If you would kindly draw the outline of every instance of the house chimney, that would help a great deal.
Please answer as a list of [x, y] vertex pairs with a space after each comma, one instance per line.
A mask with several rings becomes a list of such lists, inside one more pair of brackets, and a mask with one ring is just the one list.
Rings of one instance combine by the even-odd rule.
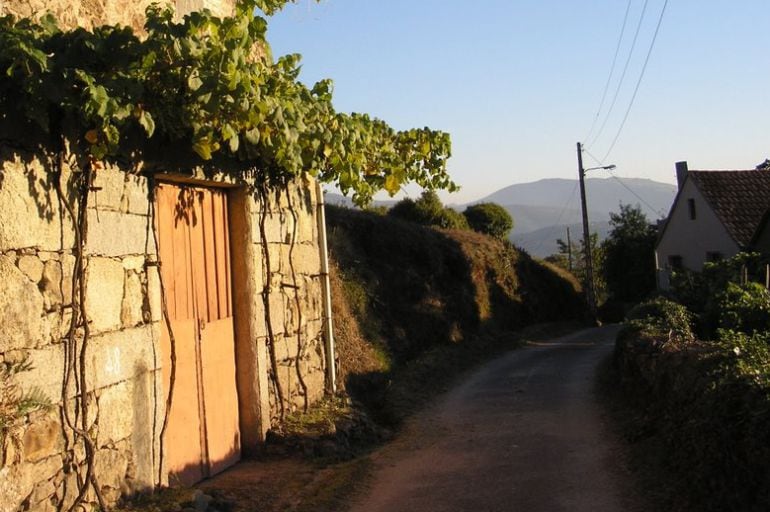
[[686, 178], [688, 171], [688, 166], [687, 161], [681, 161], [675, 163], [676, 169], [676, 173], [677, 179], [678, 187], [680, 190]]

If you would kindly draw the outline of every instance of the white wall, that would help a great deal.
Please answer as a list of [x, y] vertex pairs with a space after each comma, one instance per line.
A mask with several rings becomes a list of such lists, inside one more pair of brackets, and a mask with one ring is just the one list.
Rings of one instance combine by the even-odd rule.
[[[719, 252], [726, 258], [739, 253], [739, 247], [729, 234], [722, 223], [708, 204], [694, 182], [688, 177], [685, 182], [669, 217], [665, 232], [656, 249], [656, 258], [659, 288], [668, 289], [669, 270], [668, 265], [669, 256], [678, 255], [682, 257], [684, 267], [696, 271], [702, 270], [708, 252]], [[696, 218], [691, 220], [687, 199], [695, 199]]]

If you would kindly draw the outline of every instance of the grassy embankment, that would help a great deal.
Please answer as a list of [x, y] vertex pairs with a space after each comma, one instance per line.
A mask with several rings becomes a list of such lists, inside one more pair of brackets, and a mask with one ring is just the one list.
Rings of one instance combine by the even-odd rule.
[[393, 426], [426, 400], [447, 387], [460, 373], [481, 361], [520, 343], [523, 334], [537, 335], [537, 327], [549, 322], [551, 329], [581, 320], [585, 312], [578, 283], [572, 277], [556, 267], [535, 260], [507, 243], [471, 231], [435, 229], [368, 212], [330, 207], [327, 214], [331, 257], [335, 263], [333, 279], [335, 329], [340, 361], [340, 383], [380, 423]]

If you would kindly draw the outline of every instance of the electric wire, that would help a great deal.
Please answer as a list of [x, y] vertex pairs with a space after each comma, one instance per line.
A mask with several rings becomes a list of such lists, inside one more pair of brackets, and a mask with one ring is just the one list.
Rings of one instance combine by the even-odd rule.
[[609, 88], [615, 69], [622, 41], [625, 33], [632, 0], [628, 0], [628, 1], [621, 29], [616, 48], [613, 58], [610, 70], [601, 98], [600, 103], [589, 130], [583, 140], [588, 140], [593, 133], [605, 102]]
[[653, 37], [638, 80], [622, 121], [614, 138], [602, 161], [605, 161], [614, 148], [618, 140], [628, 118], [636, 97], [643, 78], [648, 64], [665, 14], [666, 8], [668, 4], [668, 0], [665, 1], [659, 17]]
[[649, 0], [645, 0], [632, 42], [624, 67], [616, 88], [612, 101], [598, 132], [588, 144], [589, 146], [593, 146], [602, 134], [604, 130], [616, 103], [621, 89], [631, 60], [633, 55], [636, 44], [645, 16]]
[[618, 182], [622, 186], [633, 195], [653, 212], [657, 214], [662, 218], [666, 217], [666, 214], [659, 209], [657, 209], [644, 199], [625, 183], [618, 177], [610, 173], [610, 176]]
[[598, 165], [601, 166], [602, 164], [599, 160], [599, 159], [594, 156], [591, 152], [583, 147], [583, 151]]
[[[616, 180], [622, 186], [646, 206], [653, 212], [662, 217], [666, 217], [666, 214], [661, 210], [654, 207], [637, 193], [626, 183], [622, 181], [622, 179], [612, 173], [612, 170], [608, 170], [610, 174], [610, 176]], [[587, 150], [584, 149], [584, 152], [593, 160], [598, 164], [596, 165], [601, 165], [600, 161], [591, 153]]]

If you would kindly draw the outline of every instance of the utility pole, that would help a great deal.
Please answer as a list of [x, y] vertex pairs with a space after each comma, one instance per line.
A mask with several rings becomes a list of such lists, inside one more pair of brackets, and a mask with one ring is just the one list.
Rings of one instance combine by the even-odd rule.
[[598, 169], [610, 170], [615, 169], [616, 165], [599, 166], [586, 169], [583, 168], [582, 153], [583, 150], [582, 145], [579, 141], [577, 144], [577, 152], [582, 214], [584, 249], [585, 265], [585, 281], [584, 285], [585, 289], [586, 297], [590, 311], [595, 320], [597, 317], [597, 308], [593, 272], [593, 263], [591, 251], [590, 237], [587, 210], [585, 187], [584, 179], [586, 171]]
[[593, 267], [587, 210], [585, 187], [584, 179], [585, 175], [585, 171], [582, 160], [582, 146], [579, 141], [577, 144], [577, 152], [582, 216], [585, 266], [585, 281], [584, 285], [586, 297], [591, 315], [596, 318], [597, 314], [597, 310], [594, 286], [593, 271]]
[[567, 238], [568, 260], [568, 268], [571, 274], [573, 272], [572, 255], [572, 251], [570, 231], [570, 227], [568, 225], [566, 229]]

